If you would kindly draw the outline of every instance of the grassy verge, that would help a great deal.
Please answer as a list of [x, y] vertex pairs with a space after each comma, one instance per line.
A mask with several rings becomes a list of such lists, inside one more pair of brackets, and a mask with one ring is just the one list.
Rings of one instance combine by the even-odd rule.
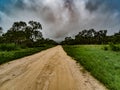
[[46, 49], [53, 47], [54, 46], [41, 46], [43, 47], [32, 48], [28, 48], [15, 50], [9, 51], [0, 51], [0, 64], [2, 64], [16, 59], [21, 58], [25, 56], [31, 55], [35, 53], [39, 52]]
[[116, 52], [109, 50], [106, 51], [102, 48], [105, 46], [95, 45], [80, 45], [78, 46], [63, 46], [64, 49], [68, 54], [69, 55], [79, 62], [80, 64], [84, 66], [84, 68], [88, 70], [88, 71], [92, 73], [91, 74], [105, 85], [108, 89], [113, 90], [120, 90], [120, 52]]

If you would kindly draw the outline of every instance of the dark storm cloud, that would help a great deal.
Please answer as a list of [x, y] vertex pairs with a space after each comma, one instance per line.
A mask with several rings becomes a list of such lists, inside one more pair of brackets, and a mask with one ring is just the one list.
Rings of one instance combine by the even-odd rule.
[[2, 20], [1, 24], [5, 27], [7, 28], [15, 21], [23, 20], [24, 21], [28, 22], [29, 20], [33, 20], [40, 21], [43, 26], [43, 30], [42, 30], [45, 37], [51, 38], [56, 40], [60, 40], [67, 36], [73, 35], [84, 29], [87, 29], [94, 28], [98, 30], [101, 29], [108, 29], [109, 31], [107, 32], [112, 33], [116, 32], [114, 30], [118, 31], [120, 27], [119, 23], [120, 23], [119, 15], [120, 17], [120, 11], [116, 11], [116, 9], [112, 8], [112, 9], [108, 7], [112, 6], [107, 2], [109, 0], [11, 0], [15, 2], [12, 4], [11, 5], [9, 9], [6, 9], [12, 14], [7, 14], [2, 11], [0, 11], [0, 16], [1, 14], [2, 16]]
[[23, 0], [17, 0], [14, 7], [16, 7], [18, 9], [25, 9], [26, 5], [24, 4]]
[[103, 13], [106, 12], [114, 12], [116, 9], [119, 13], [120, 11], [120, 4], [119, 6], [120, 0], [87, 0], [86, 5], [86, 9], [92, 13], [92, 12], [96, 12], [98, 10], [102, 8]]
[[94, 12], [98, 10], [98, 9], [102, 7], [102, 4], [105, 4], [105, 0], [88, 0], [86, 3], [86, 9], [90, 11], [90, 12]]

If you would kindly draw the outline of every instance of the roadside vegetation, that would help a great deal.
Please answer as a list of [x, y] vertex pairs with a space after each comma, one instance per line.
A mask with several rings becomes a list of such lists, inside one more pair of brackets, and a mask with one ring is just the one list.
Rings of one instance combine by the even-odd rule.
[[12, 60], [13, 60], [26, 56], [36, 53], [49, 48], [55, 45], [57, 45], [57, 43], [55, 41], [48, 38], [47, 39], [43, 38], [42, 31], [41, 33], [42, 29], [42, 25], [38, 22], [34, 21], [29, 21], [28, 24], [26, 22], [22, 21], [18, 22], [14, 22], [10, 29], [5, 33], [3, 33], [3, 30], [1, 26], [0, 29], [0, 64], [2, 64], [6, 62], [8, 62]]
[[20, 45], [16, 46], [18, 45], [11, 43], [13, 44], [1, 44], [0, 47], [0, 64], [2, 64], [16, 59], [21, 58], [26, 56], [31, 55], [35, 53], [39, 52], [46, 49], [53, 47], [53, 45], [49, 45], [48, 47], [48, 45], [44, 45], [40, 47], [35, 47], [27, 48], [29, 47], [24, 48], [19, 46]]
[[88, 70], [91, 74], [105, 85], [108, 89], [113, 90], [119, 90], [120, 88], [120, 50], [117, 49], [120, 48], [120, 45], [115, 45], [111, 43], [110, 45], [84, 45], [68, 46], [63, 46], [64, 49], [67, 53], [69, 55], [75, 59], [79, 63], [84, 66], [84, 68]]
[[[70, 37], [66, 37], [61, 43], [63, 46], [65, 51], [79, 63], [86, 69], [96, 78], [104, 84], [108, 89], [113, 90], [120, 90], [120, 31], [113, 34], [114, 35], [109, 35], [107, 34], [107, 30], [101, 30], [97, 31], [94, 29], [88, 29], [90, 30], [85, 30], [81, 31], [77, 34], [76, 34], [74, 38], [69, 36]], [[71, 46], [68, 46], [69, 45]]]

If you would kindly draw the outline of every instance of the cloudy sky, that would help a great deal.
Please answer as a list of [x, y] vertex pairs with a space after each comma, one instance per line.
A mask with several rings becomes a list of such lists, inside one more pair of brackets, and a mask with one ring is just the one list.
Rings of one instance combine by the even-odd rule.
[[0, 26], [3, 27], [4, 31], [7, 31], [15, 21], [25, 21], [27, 22], [31, 20], [39, 21], [42, 24], [43, 28], [42, 32], [43, 32], [44, 37], [53, 39], [58, 40], [64, 39], [64, 37], [69, 36], [73, 36], [79, 32], [84, 29], [89, 29], [93, 28], [97, 30], [108, 30], [108, 34], [113, 34], [114, 32], [118, 32], [120, 29], [120, 0], [0, 0]]

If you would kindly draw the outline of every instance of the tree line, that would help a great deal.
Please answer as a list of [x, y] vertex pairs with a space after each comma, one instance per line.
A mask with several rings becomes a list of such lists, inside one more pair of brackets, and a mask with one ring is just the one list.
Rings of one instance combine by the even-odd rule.
[[42, 44], [47, 44], [51, 45], [49, 44], [56, 45], [57, 43], [55, 41], [48, 38], [46, 39], [44, 39], [41, 31], [42, 30], [42, 26], [39, 22], [33, 21], [29, 21], [28, 24], [26, 22], [22, 21], [18, 22], [14, 22], [11, 28], [5, 33], [3, 33], [3, 30], [1, 26], [0, 29], [0, 43], [13, 43], [29, 47], [38, 46]]
[[75, 36], [74, 40], [72, 37], [66, 37], [64, 41], [61, 42], [62, 45], [70, 45], [85, 44], [109, 44], [110, 42], [116, 44], [120, 43], [120, 30], [119, 32], [114, 34], [115, 35], [107, 35], [107, 30], [103, 30], [97, 31], [93, 29], [88, 29], [90, 30], [84, 30], [80, 32], [76, 35]]
[[[20, 22], [14, 22], [11, 28], [5, 33], [3, 33], [3, 30], [1, 26], [0, 29], [0, 43], [13, 43], [25, 46], [30, 47], [38, 46], [46, 44], [47, 45], [57, 45], [58, 43], [57, 42], [53, 40], [48, 38], [46, 40], [43, 36], [41, 30], [42, 32], [42, 25], [38, 22], [34, 21], [30, 21], [27, 23], [23, 21], [18, 21]], [[80, 32], [76, 35], [75, 34], [75, 38], [69, 37], [65, 37], [65, 39], [59, 43], [59, 44], [64, 45], [70, 45], [87, 44], [107, 44], [111, 42], [116, 44], [119, 43], [120, 43], [120, 30], [119, 32], [114, 34], [115, 35], [107, 35], [107, 30], [103, 30], [97, 31], [93, 29], [88, 29], [90, 30], [84, 30]]]

